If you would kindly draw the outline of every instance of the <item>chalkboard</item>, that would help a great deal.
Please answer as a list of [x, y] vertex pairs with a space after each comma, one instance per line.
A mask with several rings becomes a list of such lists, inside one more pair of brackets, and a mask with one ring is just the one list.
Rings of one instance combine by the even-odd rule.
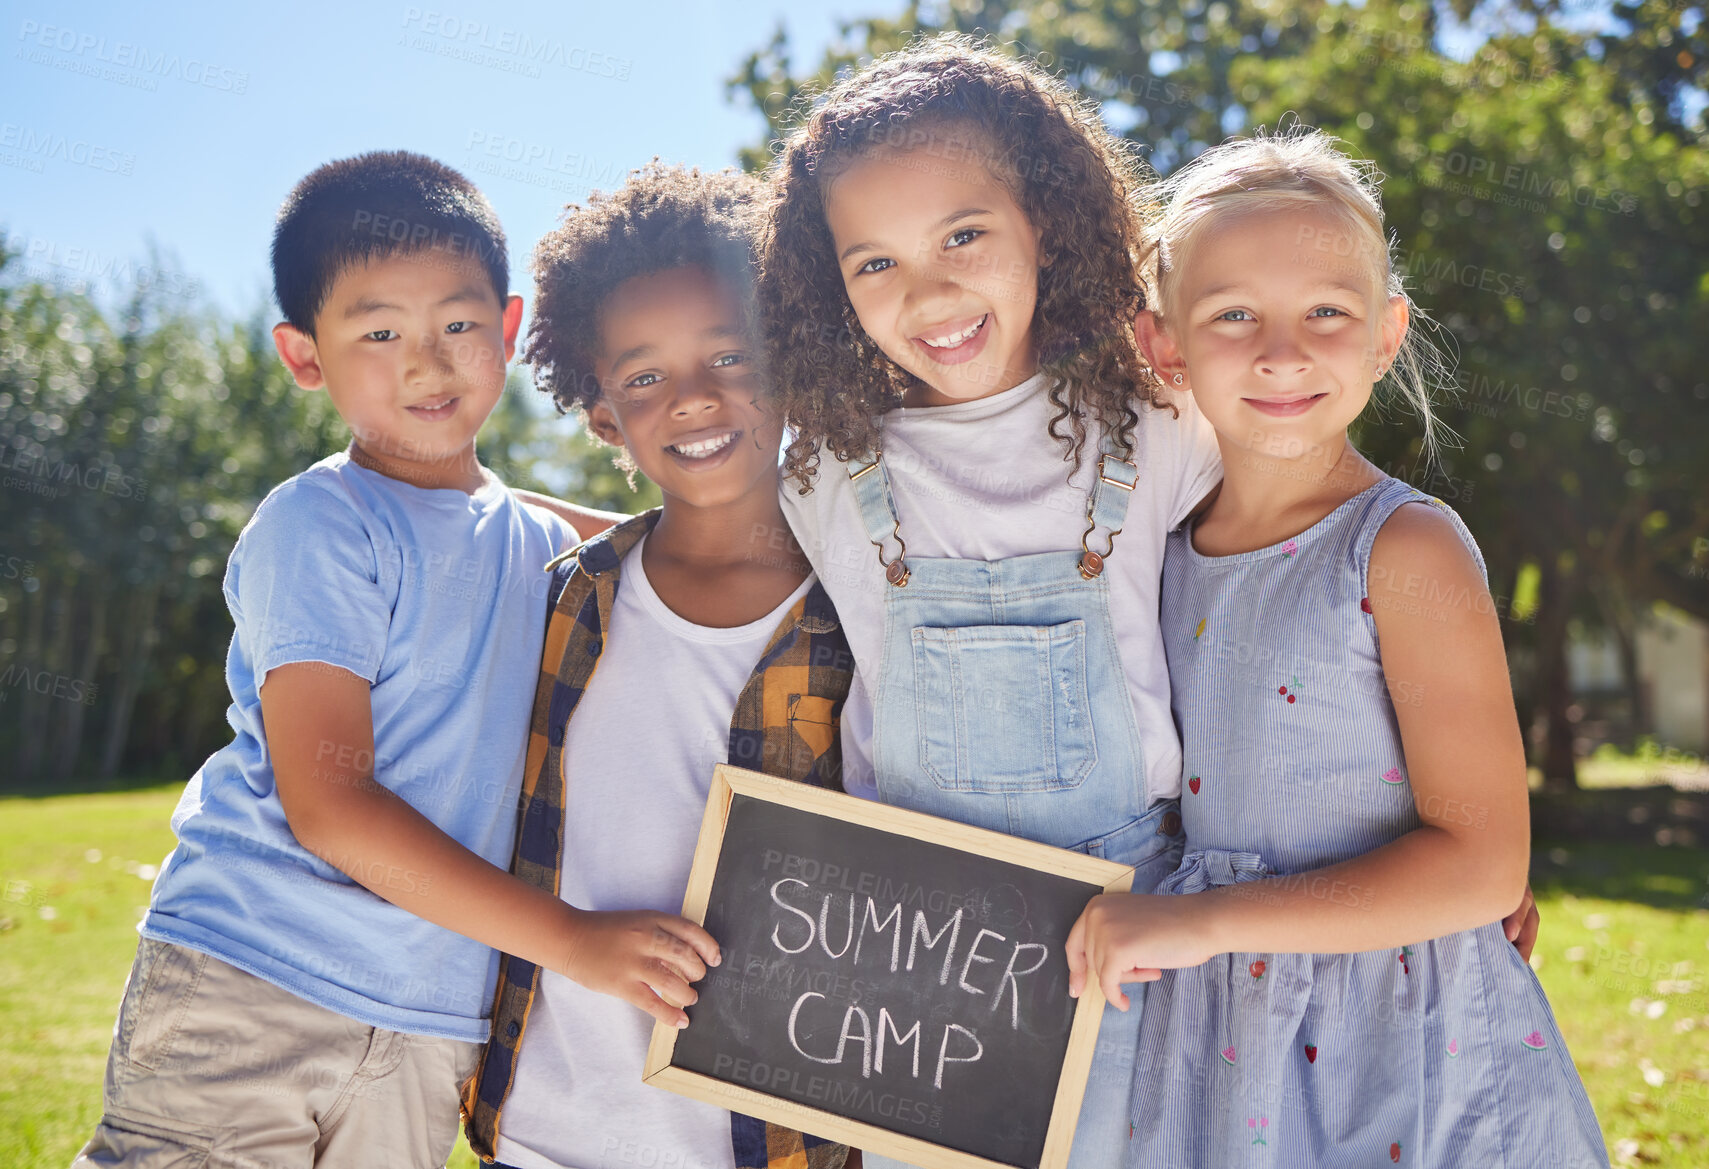
[[682, 912], [718, 939], [724, 960], [699, 985], [686, 1030], [655, 1025], [644, 1074], [650, 1084], [927, 1167], [1017, 1166], [1046, 1169], [1066, 1164], [1103, 1005], [1095, 980], [1078, 1001], [1069, 997], [1063, 943], [1086, 903], [1096, 894], [1130, 888], [1132, 868], [949, 821], [722, 765], [714, 779]]

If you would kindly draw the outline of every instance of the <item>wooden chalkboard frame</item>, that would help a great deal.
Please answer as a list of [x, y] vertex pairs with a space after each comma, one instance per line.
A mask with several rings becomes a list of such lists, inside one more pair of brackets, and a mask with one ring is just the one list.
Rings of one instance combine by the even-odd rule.
[[[720, 763], [715, 770], [681, 914], [703, 925], [733, 796], [738, 794], [843, 821], [1103, 887], [1104, 892], [1129, 892], [1134, 874], [1130, 866]], [[671, 1065], [679, 1030], [655, 1022], [643, 1071], [643, 1081], [688, 1097], [932, 1169], [1010, 1169], [1002, 1163], [898, 1133], [835, 1113]], [[1095, 978], [1078, 1000], [1039, 1169], [1062, 1169], [1067, 1165], [1105, 1001]]]

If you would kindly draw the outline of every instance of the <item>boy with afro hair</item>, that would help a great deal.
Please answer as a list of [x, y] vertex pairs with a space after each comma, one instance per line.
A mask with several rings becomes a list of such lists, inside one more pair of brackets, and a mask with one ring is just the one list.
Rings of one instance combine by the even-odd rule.
[[[840, 788], [838, 721], [854, 664], [830, 602], [787, 530], [779, 500], [781, 417], [766, 397], [750, 315], [755, 180], [733, 173], [708, 174], [655, 164], [634, 173], [622, 189], [571, 209], [535, 251], [536, 315], [526, 351], [541, 387], [662, 489], [663, 506], [620, 524], [557, 562], [514, 871], [540, 888], [594, 913], [670, 912], [681, 906], [714, 765], [725, 762], [820, 786]], [[716, 1169], [840, 1169], [850, 1156], [847, 1148], [650, 1087], [640, 1080], [652, 1022], [647, 1013], [513, 953], [503, 958], [490, 1045], [466, 1094], [466, 1128], [475, 1153], [515, 1169], [573, 1169], [625, 1162]], [[656, 1006], [683, 1027], [693, 988], [672, 978], [655, 982]]]

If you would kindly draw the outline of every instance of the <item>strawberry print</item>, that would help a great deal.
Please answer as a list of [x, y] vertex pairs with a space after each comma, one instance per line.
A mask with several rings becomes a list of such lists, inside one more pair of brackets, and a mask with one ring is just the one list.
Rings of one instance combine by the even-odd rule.
[[1260, 959], [1252, 962], [1249, 967], [1249, 972], [1256, 981], [1263, 978], [1267, 966], [1264, 960]]
[[1392, 1163], [1399, 1163], [1401, 1152], [1401, 1146], [1399, 1142], [1392, 1142], [1389, 1151], [1389, 1157]]
[[1362, 611], [1367, 614], [1372, 614], [1373, 610], [1370, 598], [1367, 596], [1361, 598], [1360, 606]]
[[1200, 791], [1201, 783], [1201, 779], [1197, 774], [1189, 778], [1188, 783], [1189, 790], [1196, 795]]
[[1318, 1048], [1314, 1045], [1308, 1044], [1304, 1046], [1304, 1052], [1309, 1063], [1315, 1064]]

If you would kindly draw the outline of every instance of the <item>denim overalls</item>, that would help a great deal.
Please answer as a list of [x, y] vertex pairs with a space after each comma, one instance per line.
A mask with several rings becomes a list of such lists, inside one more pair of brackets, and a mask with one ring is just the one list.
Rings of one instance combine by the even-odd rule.
[[[1105, 440], [1090, 495], [1083, 554], [1060, 550], [990, 561], [910, 557], [882, 458], [853, 459], [849, 465], [860, 514], [886, 574], [884, 649], [874, 685], [873, 759], [879, 796], [884, 802], [1133, 865], [1135, 892], [1148, 892], [1179, 863], [1182, 840], [1177, 800], [1145, 806], [1144, 758], [1109, 611], [1109, 584], [1089, 540], [1099, 527], [1112, 539], [1121, 529], [1139, 472]], [[1106, 1007], [1073, 1148], [1072, 1169], [1107, 1169], [1122, 1163], [1129, 1141], [1129, 1099], [1143, 987], [1129, 987], [1130, 1011]], [[868, 1154], [873, 1169], [898, 1163]]]

